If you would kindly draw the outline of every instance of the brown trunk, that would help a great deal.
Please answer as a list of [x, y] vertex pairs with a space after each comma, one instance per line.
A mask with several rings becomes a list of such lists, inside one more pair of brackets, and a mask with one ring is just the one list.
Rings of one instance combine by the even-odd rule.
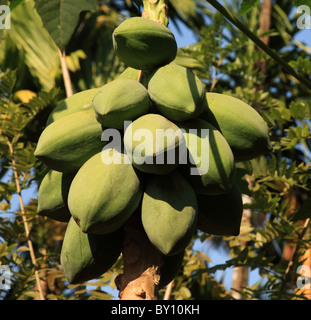
[[[271, 20], [271, 13], [272, 7], [271, 0], [264, 0], [261, 7], [260, 18], [260, 34], [266, 33], [270, 30]], [[259, 62], [259, 66], [260, 70], [264, 73], [266, 72], [266, 62], [267, 61], [263, 60]], [[265, 35], [260, 38], [267, 46], [269, 43], [269, 36]]]
[[[232, 282], [232, 290], [231, 294], [234, 299], [241, 299], [242, 297], [241, 293], [238, 291], [242, 291], [248, 284], [248, 279], [249, 275], [248, 266], [238, 266], [233, 269]], [[244, 209], [243, 212], [242, 223], [241, 223], [243, 226], [247, 226], [251, 224], [251, 211], [248, 209]], [[243, 203], [249, 203], [253, 200], [246, 195], [242, 195], [243, 201]], [[243, 248], [248, 244], [244, 241], [240, 241], [239, 243], [242, 249]], [[244, 236], [244, 234], [240, 234], [240, 236]]]
[[[47, 277], [47, 271], [45, 270], [40, 270], [40, 283], [42, 294], [45, 298], [48, 294], [48, 290]], [[46, 249], [44, 248], [43, 247], [40, 251], [40, 252], [44, 257], [46, 254]], [[46, 263], [45, 263], [40, 266], [40, 269], [43, 269], [48, 268], [48, 264]], [[40, 295], [38, 294], [35, 298], [34, 296], [34, 300], [41, 300]], [[38, 285], [36, 285], [36, 289], [39, 291]]]
[[[260, 24], [259, 29], [260, 27], [260, 34], [262, 34], [270, 30], [271, 20], [271, 13], [272, 7], [271, 0], [263, 0], [263, 2], [261, 6], [260, 17]], [[262, 60], [257, 62], [257, 66], [262, 73], [265, 74], [266, 70], [266, 60]], [[261, 40], [267, 45], [269, 44], [269, 36], [265, 35], [266, 36], [261, 36]], [[262, 85], [258, 85], [258, 89], [262, 89]]]
[[142, 226], [139, 216], [133, 215], [125, 225], [125, 236], [123, 249], [122, 251], [124, 263], [124, 267], [123, 274], [118, 276], [115, 281], [117, 288], [119, 291], [119, 298], [122, 300], [158, 300], [158, 286], [160, 278], [159, 270], [162, 263], [162, 255], [150, 242]]
[[[289, 189], [287, 193], [285, 194], [284, 199], [289, 201], [288, 205], [290, 208], [288, 212], [289, 215], [293, 213], [299, 206], [296, 195], [295, 194], [293, 190]], [[282, 256], [283, 259], [286, 260], [290, 261], [295, 251], [296, 246], [292, 245], [294, 243], [287, 241], [285, 245], [284, 246]], [[282, 188], [284, 187], [280, 184], [278, 185]]]
[[231, 294], [234, 299], [240, 300], [242, 297], [241, 293], [238, 291], [241, 291], [247, 286], [248, 282], [248, 272], [249, 274], [248, 267], [246, 266], [240, 266], [234, 268], [232, 279], [232, 288], [233, 290]]
[[[288, 261], [288, 269], [285, 274], [289, 274], [289, 270], [294, 266], [292, 266], [295, 259], [295, 255], [298, 249], [298, 245], [296, 245], [299, 238], [297, 240], [287, 241], [284, 246], [282, 256], [283, 260]], [[295, 193], [291, 188], [284, 197], [284, 200], [289, 200], [288, 207], [289, 205], [289, 215], [295, 212], [300, 207], [299, 202]], [[302, 265], [307, 267], [311, 271], [311, 247], [309, 247], [300, 259], [303, 261]], [[299, 290], [297, 293], [303, 295], [307, 299], [311, 300], [311, 291], [309, 282], [305, 287]], [[304, 221], [301, 221], [302, 228], [301, 232], [303, 233], [308, 224], [308, 220]], [[301, 238], [305, 240], [310, 239], [310, 234], [307, 233]], [[307, 278], [311, 274], [305, 275]], [[293, 288], [294, 283], [290, 284]]]
[[[260, 22], [260, 30], [261, 34], [270, 30], [271, 20], [271, 13], [272, 7], [271, 0], [263, 0], [262, 7], [261, 5]], [[267, 46], [269, 43], [269, 36], [266, 35], [261, 37], [261, 39]]]

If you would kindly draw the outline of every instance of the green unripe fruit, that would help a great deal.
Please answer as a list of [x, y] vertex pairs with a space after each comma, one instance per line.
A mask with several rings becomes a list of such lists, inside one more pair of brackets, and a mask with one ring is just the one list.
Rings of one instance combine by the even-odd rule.
[[102, 128], [96, 119], [94, 110], [86, 110], [73, 113], [59, 119], [45, 128], [41, 134], [34, 154], [52, 170], [69, 173], [75, 172], [91, 157], [102, 150], [105, 144], [101, 140]]
[[176, 125], [161, 115], [155, 114], [148, 114], [139, 118], [129, 125], [126, 130], [124, 136], [124, 145], [127, 153], [131, 159], [133, 166], [142, 172], [156, 174], [166, 174], [177, 168], [180, 154], [187, 149], [182, 147], [184, 141], [183, 134]]
[[234, 97], [222, 94], [214, 93], [207, 93], [204, 102], [204, 110], [201, 117], [215, 126], [220, 130], [228, 142], [234, 154], [236, 160], [250, 160], [268, 152], [272, 150], [269, 135], [269, 130], [265, 121], [254, 108], [242, 101]]
[[191, 70], [178, 65], [174, 63], [171, 63], [158, 69], [151, 75], [148, 85], [148, 92], [152, 101], [161, 114], [162, 114], [170, 120], [175, 121], [182, 121], [198, 117], [202, 111], [202, 107], [205, 94], [203, 83], [201, 81]]
[[175, 59], [177, 52], [177, 44], [173, 33], [165, 26], [152, 20], [141, 17], [134, 17], [125, 20], [113, 31], [113, 42], [115, 51], [118, 56], [127, 66], [140, 70], [152, 70], [158, 67], [169, 63]]
[[139, 77], [139, 72], [141, 71], [130, 67], [127, 67], [119, 76], [118, 78], [129, 79], [135, 80], [137, 81]]
[[209, 195], [197, 194], [198, 210], [198, 224], [197, 222], [198, 229], [206, 233], [215, 235], [234, 236], [239, 235], [241, 222], [242, 218], [243, 208], [242, 196], [237, 184], [234, 184], [231, 191], [229, 193], [215, 196]]
[[72, 217], [68, 224], [65, 234], [62, 246], [60, 258], [61, 265], [69, 283], [74, 284], [80, 283], [98, 278], [110, 269], [116, 261], [121, 253], [123, 234], [122, 230], [118, 230], [113, 233], [105, 235], [89, 234], [83, 233]]
[[83, 232], [89, 233], [104, 234], [113, 232], [121, 227], [125, 222], [134, 212], [140, 204], [143, 191], [141, 179], [136, 172], [124, 154], [112, 149], [105, 149], [88, 160], [77, 173], [71, 184], [68, 197], [68, 205], [71, 213]]
[[50, 170], [43, 178], [39, 187], [38, 194], [38, 200], [37, 213], [42, 216], [46, 216], [55, 220], [63, 222], [68, 222], [71, 217], [68, 207], [67, 202], [68, 194], [71, 182], [74, 177], [74, 174], [66, 174], [52, 170]]
[[55, 108], [50, 114], [47, 120], [46, 126], [57, 120], [67, 115], [80, 111], [88, 110], [92, 109], [92, 101], [94, 96], [98, 89], [96, 88], [94, 89], [90, 89], [76, 93], [70, 97], [66, 98], [65, 100], [55, 107]]
[[146, 88], [136, 80], [119, 78], [105, 85], [100, 89], [98, 91], [94, 97], [93, 101], [93, 105], [96, 115], [97, 120], [105, 127], [109, 128], [124, 129], [124, 121], [132, 121], [145, 114], [148, 112], [150, 104], [149, 96]]
[[[119, 76], [119, 78], [129, 79], [136, 80], [136, 81], [140, 80], [140, 84], [141, 83], [145, 86], [147, 86], [149, 79], [149, 72], [145, 72], [145, 71], [141, 73], [141, 71], [130, 67], [127, 67]], [[141, 79], [138, 78], [141, 76]]]
[[184, 251], [184, 250], [191, 240], [193, 234], [196, 229], [197, 210], [197, 204], [196, 195], [192, 187], [178, 171], [174, 171], [166, 175], [153, 175], [149, 177], [145, 187], [142, 203], [142, 221], [144, 229], [149, 239], [153, 245], [165, 255], [174, 255]]
[[234, 182], [235, 166], [234, 157], [229, 145], [221, 133], [214, 127], [206, 121], [199, 119], [193, 119], [178, 124], [181, 129], [183, 129], [184, 136], [188, 150], [188, 156], [187, 163], [182, 165], [180, 168], [181, 171], [197, 193], [210, 194], [222, 194], [230, 191]]

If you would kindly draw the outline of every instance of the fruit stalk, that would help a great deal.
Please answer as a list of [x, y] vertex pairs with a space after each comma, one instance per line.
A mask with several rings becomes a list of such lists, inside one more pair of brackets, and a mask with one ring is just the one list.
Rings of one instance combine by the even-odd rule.
[[124, 268], [123, 273], [118, 276], [115, 281], [117, 288], [119, 291], [119, 298], [122, 300], [158, 300], [158, 287], [160, 280], [160, 275], [159, 270], [163, 262], [161, 254], [150, 242], [142, 226], [139, 215], [134, 214], [124, 226], [125, 234], [122, 251], [124, 264]]
[[167, 26], [169, 22], [168, 15], [168, 0], [143, 0], [143, 4], [144, 8], [142, 15], [142, 17], [150, 19], [158, 22], [163, 24], [163, 25]]

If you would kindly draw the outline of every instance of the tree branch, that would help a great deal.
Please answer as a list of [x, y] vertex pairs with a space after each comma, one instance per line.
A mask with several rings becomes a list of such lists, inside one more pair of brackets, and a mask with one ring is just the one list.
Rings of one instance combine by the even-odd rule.
[[[260, 34], [264, 34], [264, 33], [269, 31], [270, 30], [271, 20], [271, 9], [272, 7], [271, 0], [264, 0], [261, 6], [260, 19]], [[260, 70], [265, 74], [266, 72], [266, 60], [262, 60], [257, 62], [257, 64]], [[270, 36], [266, 35], [265, 36], [261, 36], [260, 40], [262, 40], [268, 47], [269, 41], [269, 37]]]
[[167, 286], [164, 296], [163, 300], [169, 300], [174, 284], [174, 280], [172, 280]]
[[220, 57], [217, 64], [217, 67], [215, 69], [215, 75], [214, 75], [212, 83], [209, 91], [212, 92], [213, 92], [214, 89], [217, 83], [217, 77], [218, 71], [221, 65], [222, 61], [222, 60]]
[[62, 53], [60, 49], [58, 49], [60, 58], [61, 65], [63, 78], [65, 87], [66, 93], [67, 98], [73, 95], [73, 92], [71, 80], [68, 68], [66, 61], [66, 57], [65, 52]]
[[[290, 272], [294, 266], [294, 263], [299, 253], [299, 246], [297, 243], [297, 247], [296, 245], [295, 250], [291, 257], [289, 262], [288, 263], [287, 268], [283, 277], [283, 278], [280, 289], [282, 292], [284, 289], [286, 284], [290, 277]], [[302, 240], [304, 237], [310, 225], [311, 219], [309, 218], [307, 219], [306, 219], [302, 230], [298, 236], [298, 240]]]
[[[263, 0], [260, 17], [260, 30], [261, 34], [270, 30], [271, 20], [271, 13], [272, 7], [271, 0]], [[269, 36], [267, 35], [261, 37], [261, 39], [267, 46], [269, 43]]]
[[250, 39], [260, 48], [265, 52], [273, 59], [281, 65], [286, 71], [288, 73], [303, 84], [307, 89], [311, 90], [311, 81], [310, 81], [302, 76], [284, 60], [275, 52], [262, 41], [251, 31], [242, 23], [225, 8], [216, 0], [206, 0], [216, 9], [228, 20], [234, 25]]
[[35, 268], [35, 276], [37, 287], [39, 292], [40, 300], [45, 300], [42, 289], [39, 274], [37, 268], [37, 263], [35, 255], [35, 253], [32, 242], [30, 239], [30, 232], [29, 227], [26, 216], [25, 209], [21, 193], [21, 188], [20, 186], [18, 174], [16, 168], [16, 162], [14, 158], [14, 153], [13, 146], [11, 142], [8, 137], [5, 137], [11, 154], [12, 156], [12, 164], [15, 182], [21, 210], [23, 223], [30, 253], [31, 260], [33, 265]]

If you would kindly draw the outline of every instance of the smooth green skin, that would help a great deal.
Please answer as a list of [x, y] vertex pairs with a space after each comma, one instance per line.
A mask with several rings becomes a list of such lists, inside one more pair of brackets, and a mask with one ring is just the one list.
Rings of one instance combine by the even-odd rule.
[[214, 235], [234, 236], [238, 236], [240, 232], [240, 228], [243, 210], [243, 205], [241, 193], [236, 183], [235, 182], [230, 193], [216, 196], [197, 194], [198, 210], [198, 220], [197, 225], [198, 229], [206, 233]]
[[71, 217], [70, 212], [68, 208], [67, 201], [70, 185], [74, 177], [74, 174], [65, 174], [61, 172], [50, 170], [44, 177], [39, 187], [38, 194], [38, 200], [37, 213], [42, 216], [46, 216], [55, 220], [63, 222], [68, 222]]
[[169, 256], [163, 256], [163, 263], [161, 267], [160, 268], [160, 279], [158, 287], [158, 289], [164, 288], [167, 285], [176, 277], [182, 265], [185, 252], [186, 251], [182, 251], [182, 252], [175, 255]]
[[94, 97], [92, 104], [95, 111], [97, 120], [104, 126], [108, 128], [124, 129], [124, 121], [132, 121], [145, 114], [148, 112], [150, 104], [149, 96], [146, 88], [136, 80], [122, 78], [118, 78], [104, 85], [101, 89], [100, 88]]
[[83, 233], [72, 217], [67, 226], [62, 246], [60, 258], [61, 265], [68, 281], [72, 284], [82, 283], [83, 282], [98, 278], [110, 269], [116, 261], [121, 253], [123, 234], [122, 230], [118, 230], [113, 233], [105, 235], [88, 234]]
[[66, 99], [58, 105], [55, 108], [50, 114], [47, 120], [46, 125], [47, 126], [53, 122], [65, 116], [79, 111], [88, 110], [92, 109], [92, 101], [95, 94], [98, 90], [97, 88], [93, 89], [90, 89], [79, 92]]
[[175, 255], [184, 251], [191, 239], [196, 228], [197, 212], [197, 204], [196, 195], [192, 187], [178, 171], [174, 171], [166, 175], [151, 175], [146, 183], [142, 204], [142, 223], [145, 231], [149, 239], [154, 246], [165, 255]]
[[250, 160], [267, 153], [271, 151], [271, 146], [268, 127], [265, 121], [255, 109], [241, 100], [231, 96], [217, 93], [206, 93], [201, 117], [212, 124], [221, 131], [228, 142], [234, 154], [236, 160]]
[[177, 44], [174, 35], [168, 28], [161, 24], [145, 18], [139, 17], [132, 17], [122, 22], [113, 32], [113, 43], [115, 51], [119, 58], [129, 67], [139, 70], [152, 70], [158, 67], [169, 63], [175, 59], [177, 52]]
[[38, 158], [49, 167], [48, 168], [58, 171], [68, 173], [76, 172], [89, 158], [100, 151], [104, 147], [105, 143], [101, 141], [102, 127], [97, 121], [93, 110], [86, 110], [70, 114], [54, 122], [45, 128], [41, 134], [34, 154]]
[[[197, 118], [185, 122], [177, 123], [181, 129], [185, 129], [183, 130], [188, 152], [187, 164], [183, 164], [180, 166], [180, 170], [197, 193], [210, 194], [220, 194], [229, 192], [231, 190], [235, 176], [235, 166], [234, 157], [230, 147], [223, 135], [217, 129], [207, 122]], [[189, 169], [197, 167], [200, 172], [200, 175], [192, 175]], [[196, 165], [191, 163], [192, 159], [196, 159], [196, 155], [203, 160]], [[208, 163], [207, 172], [204, 172], [206, 162], [204, 156], [208, 152]], [[202, 136], [203, 129], [207, 129], [209, 133], [208, 136]], [[201, 155], [201, 143], [205, 147], [210, 149], [208, 151], [203, 149]], [[197, 134], [191, 130], [190, 129], [197, 129]], [[193, 143], [197, 140], [197, 146]]]
[[[139, 118], [132, 123], [126, 130], [124, 136], [124, 142], [125, 150], [132, 160], [133, 166], [142, 172], [161, 175], [169, 173], [177, 168], [179, 160], [179, 153], [181, 144], [184, 143], [182, 132], [179, 132], [179, 128], [173, 123], [161, 115], [150, 113]], [[146, 130], [144, 136], [140, 137], [134, 135], [141, 130]], [[174, 130], [170, 133], [167, 131], [169, 139], [164, 139], [165, 130]], [[146, 157], [143, 163], [139, 162], [141, 156]], [[160, 156], [163, 156], [163, 162], [159, 163]], [[164, 144], [160, 142], [164, 140]], [[178, 137], [178, 132], [180, 133]]]
[[159, 68], [151, 76], [148, 85], [148, 91], [151, 100], [159, 111], [162, 114], [170, 120], [175, 121], [183, 121], [195, 118], [201, 115], [205, 93], [203, 84], [201, 81], [191, 70], [173, 63], [169, 64]]
[[117, 153], [121, 158], [121, 163], [115, 163], [113, 160], [111, 164], [104, 163], [102, 159], [108, 159], [111, 149], [107, 149], [95, 155], [85, 163], [77, 173], [70, 187], [68, 198], [68, 204], [70, 212], [79, 225], [82, 231], [87, 233], [104, 234], [113, 232], [121, 227], [134, 212], [140, 204], [143, 192], [142, 181], [130, 163], [126, 164], [124, 160], [125, 158], [124, 154]]
[[[139, 77], [139, 72], [141, 71], [130, 67], [128, 67], [119, 75], [119, 79], [120, 78], [130, 79], [138, 81]], [[147, 86], [149, 79], [149, 72], [143, 72], [142, 74], [142, 78], [140, 81], [145, 87]]]

